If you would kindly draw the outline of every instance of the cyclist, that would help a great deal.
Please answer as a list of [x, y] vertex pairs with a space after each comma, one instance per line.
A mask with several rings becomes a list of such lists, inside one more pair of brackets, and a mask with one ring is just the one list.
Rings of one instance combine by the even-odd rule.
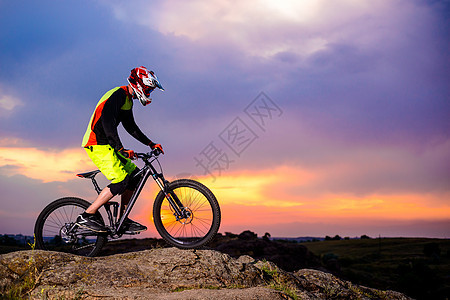
[[[127, 132], [139, 141], [164, 154], [161, 145], [153, 142], [143, 133], [135, 123], [132, 111], [133, 99], [138, 98], [144, 107], [151, 103], [150, 93], [156, 88], [164, 91], [154, 72], [142, 66], [132, 69], [128, 81], [128, 85], [114, 88], [104, 94], [98, 103], [92, 115], [86, 132], [83, 139], [82, 145], [93, 162], [111, 183], [105, 187], [96, 199], [83, 213], [78, 216], [76, 223], [80, 226], [98, 232], [107, 232], [106, 228], [95, 215], [98, 209], [116, 195], [121, 195], [120, 217], [122, 215], [138, 183], [140, 178], [133, 176], [139, 172], [139, 168], [131, 161], [135, 156], [134, 151], [124, 149], [118, 134], [117, 127], [121, 123]], [[124, 233], [132, 234], [144, 231], [148, 228], [128, 218], [123, 222]]]

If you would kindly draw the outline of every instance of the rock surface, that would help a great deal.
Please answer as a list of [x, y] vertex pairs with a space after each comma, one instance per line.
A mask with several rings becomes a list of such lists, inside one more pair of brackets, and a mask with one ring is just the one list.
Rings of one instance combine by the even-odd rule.
[[226, 254], [211, 250], [182, 250], [175, 248], [160, 248], [144, 251], [93, 258], [89, 258], [54, 252], [40, 251], [21, 251], [0, 255], [0, 296], [8, 298], [15, 295], [33, 299], [54, 298], [74, 299], [241, 299], [410, 299], [402, 294], [390, 291], [381, 291], [360, 286], [341, 280], [330, 274], [310, 269], [302, 269], [293, 273], [284, 271], [271, 262], [254, 260], [251, 256], [242, 256], [235, 260]]

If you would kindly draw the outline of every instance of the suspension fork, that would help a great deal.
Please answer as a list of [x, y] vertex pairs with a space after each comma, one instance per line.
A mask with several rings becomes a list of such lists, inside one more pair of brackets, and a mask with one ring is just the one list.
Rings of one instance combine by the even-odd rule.
[[152, 171], [152, 176], [155, 181], [159, 187], [164, 196], [168, 201], [170, 205], [173, 209], [175, 213], [176, 214], [174, 214], [177, 219], [178, 220], [182, 218], [186, 218], [186, 212], [185, 208], [181, 202], [176, 194], [168, 190], [169, 183], [164, 177], [162, 173], [158, 173], [154, 167], [152, 166], [154, 165], [149, 164], [149, 167]]
[[185, 209], [183, 205], [176, 194], [172, 192], [171, 193], [168, 189], [169, 182], [164, 178], [162, 174], [153, 173], [153, 178], [159, 187], [164, 196], [168, 201], [170, 205], [173, 209], [177, 218], [177, 220], [180, 218], [184, 218], [185, 216]]
[[172, 192], [168, 191], [168, 186], [169, 182], [162, 177], [157, 175], [157, 177], [154, 176], [154, 179], [160, 188], [165, 197], [175, 212], [177, 217], [182, 217], [184, 216], [184, 212], [185, 210], [183, 205], [176, 194]]
[[125, 211], [121, 217], [118, 224], [116, 228], [116, 232], [120, 232], [124, 221], [128, 216], [132, 209], [146, 182], [151, 175], [176, 213], [177, 218], [184, 216], [184, 207], [181, 202], [178, 198], [174, 193], [168, 193], [167, 189], [169, 182], [164, 178], [162, 173], [158, 173], [154, 167], [149, 163], [135, 176], [140, 176], [142, 173], [142, 176], [129, 202]]

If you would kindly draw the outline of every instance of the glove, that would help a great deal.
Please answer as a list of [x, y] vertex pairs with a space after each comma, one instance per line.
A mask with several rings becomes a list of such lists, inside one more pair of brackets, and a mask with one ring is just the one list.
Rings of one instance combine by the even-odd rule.
[[149, 144], [150, 148], [153, 150], [154, 150], [155, 155], [164, 154], [164, 152], [162, 148], [161, 144], [156, 144], [152, 142], [152, 143]]
[[119, 150], [119, 153], [126, 158], [129, 158], [133, 160], [136, 156], [136, 155], [133, 150], [130, 150], [122, 148], [122, 149]]

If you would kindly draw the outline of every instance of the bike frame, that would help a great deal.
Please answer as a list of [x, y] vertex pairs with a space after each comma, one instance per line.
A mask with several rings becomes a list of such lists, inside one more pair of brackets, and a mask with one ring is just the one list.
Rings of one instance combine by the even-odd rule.
[[[151, 163], [158, 159], [154, 152], [148, 153], [136, 153], [137, 157], [144, 161], [144, 166], [133, 178], [137, 176], [142, 176], [135, 190], [132, 195], [125, 211], [118, 221], [117, 218], [119, 204], [113, 200], [103, 205], [107, 213], [110, 224], [110, 228], [111, 232], [109, 234], [114, 238], [118, 238], [122, 236], [121, 230], [123, 226], [124, 220], [128, 217], [140, 194], [147, 181], [150, 176], [155, 180], [160, 189], [164, 194], [174, 211], [174, 214], [177, 220], [188, 217], [188, 213], [175, 193], [170, 193], [168, 190], [168, 186], [169, 182], [163, 177], [162, 169], [159, 173]], [[98, 194], [100, 194], [101, 190], [96, 181], [95, 175], [90, 178]], [[112, 214], [110, 206], [112, 205], [114, 210]]]

